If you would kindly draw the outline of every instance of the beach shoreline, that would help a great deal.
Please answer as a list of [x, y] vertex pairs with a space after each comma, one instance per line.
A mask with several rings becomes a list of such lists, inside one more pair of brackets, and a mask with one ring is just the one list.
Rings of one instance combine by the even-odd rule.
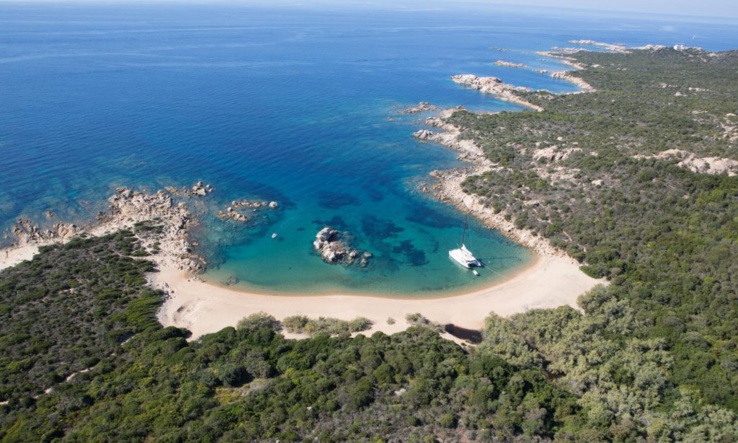
[[[501, 275], [493, 280], [474, 286], [456, 289], [429, 291], [425, 293], [406, 294], [399, 292], [369, 292], [336, 290], [310, 293], [301, 293], [274, 291], [259, 287], [251, 287], [247, 285], [231, 284], [213, 281], [208, 274], [200, 275], [194, 275], [190, 277], [213, 287], [249, 294], [258, 294], [273, 297], [283, 297], [300, 299], [305, 298], [327, 296], [327, 297], [341, 295], [374, 298], [379, 299], [428, 300], [457, 297], [496, 286], [514, 278], [534, 266], [539, 258], [539, 254], [531, 254], [531, 258], [520, 265], [503, 274], [491, 268], [491, 272], [496, 272]], [[459, 271], [468, 273], [470, 279], [477, 279], [470, 271], [459, 267]], [[484, 273], [484, 267], [479, 270]], [[449, 263], [454, 264], [450, 259]]]
[[159, 271], [150, 275], [150, 285], [168, 292], [169, 296], [159, 311], [158, 318], [163, 325], [187, 328], [191, 331], [193, 339], [229, 326], [236, 326], [241, 319], [255, 313], [265, 312], [280, 320], [290, 316], [303, 315], [312, 318], [324, 317], [350, 320], [363, 316], [373, 322], [373, 327], [362, 334], [370, 334], [380, 331], [388, 335], [405, 330], [412, 325], [405, 319], [408, 314], [419, 313], [432, 322], [443, 325], [450, 324], [467, 329], [481, 330], [488, 315], [492, 313], [502, 316], [508, 316], [532, 309], [551, 308], [567, 305], [577, 309], [577, 298], [602, 282], [586, 276], [564, 256], [537, 256], [527, 268], [515, 273], [506, 279], [479, 290], [442, 297], [413, 299], [355, 295], [277, 296], [245, 292], [210, 284], [169, 266], [160, 266]]

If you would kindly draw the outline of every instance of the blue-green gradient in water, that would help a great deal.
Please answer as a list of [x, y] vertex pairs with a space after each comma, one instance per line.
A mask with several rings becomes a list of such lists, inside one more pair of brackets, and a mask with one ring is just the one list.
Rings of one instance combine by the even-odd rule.
[[[443, 107], [462, 105], [475, 110], [513, 110], [517, 108], [454, 85], [448, 77], [461, 73], [498, 76], [511, 83], [562, 92], [573, 91], [573, 86], [533, 72], [535, 68], [560, 69], [556, 62], [535, 54], [552, 46], [568, 46], [567, 40], [586, 38], [638, 45], [649, 43], [695, 43], [714, 50], [737, 46], [735, 27], [712, 23], [685, 23], [669, 18], [630, 20], [604, 16], [543, 11], [523, 14], [514, 10], [346, 10], [189, 5], [37, 5], [0, 3], [0, 225], [5, 229], [23, 214], [38, 220], [50, 208], [62, 219], [89, 220], [116, 186], [156, 189], [204, 180], [217, 188], [211, 199], [222, 207], [233, 199], [256, 198], [279, 201], [281, 208], [245, 226], [205, 217], [199, 233], [202, 250], [213, 264], [207, 277], [215, 282], [235, 277], [245, 286], [271, 292], [304, 293], [340, 292], [421, 295], [453, 292], [489, 283], [531, 260], [529, 252], [471, 221], [467, 243], [487, 264], [479, 279], [452, 263], [446, 253], [460, 241], [464, 215], [417, 192], [415, 184], [432, 170], [457, 166], [454, 153], [435, 145], [417, 143], [410, 134], [422, 126], [422, 116], [399, 115], [396, 110], [426, 100]], [[357, 246], [375, 254], [367, 269], [326, 265], [310, 249], [315, 233], [326, 224], [353, 233]], [[526, 63], [531, 69], [512, 69], [491, 65], [497, 59]]]

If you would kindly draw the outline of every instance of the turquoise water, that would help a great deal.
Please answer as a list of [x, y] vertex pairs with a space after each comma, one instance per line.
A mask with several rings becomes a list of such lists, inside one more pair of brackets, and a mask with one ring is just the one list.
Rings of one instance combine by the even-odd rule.
[[[478, 279], [449, 261], [447, 251], [459, 243], [464, 215], [416, 191], [417, 185], [433, 169], [458, 166], [454, 153], [435, 145], [417, 143], [411, 136], [425, 116], [398, 114], [397, 110], [425, 100], [444, 108], [460, 105], [476, 110], [498, 111], [519, 109], [455, 85], [448, 78], [460, 73], [498, 76], [511, 83], [561, 92], [573, 91], [572, 86], [531, 71], [490, 65], [498, 59], [524, 63], [533, 68], [560, 69], [556, 62], [534, 53], [581, 38], [630, 43], [696, 44], [716, 50], [738, 46], [737, 27], [712, 23], [688, 23], [672, 18], [624, 19], [601, 15], [482, 9], [476, 11], [349, 9], [336, 10], [189, 5], [29, 5], [8, 3], [0, 5], [0, 226], [6, 230], [20, 215], [42, 220], [44, 211], [52, 208], [62, 219], [85, 220], [104, 207], [105, 199], [117, 185], [153, 189], [188, 185], [199, 179], [215, 185], [209, 216], [205, 213], [198, 237], [211, 266], [206, 278], [218, 282], [235, 276], [243, 287], [281, 293], [325, 293], [338, 292], [425, 295], [469, 289], [503, 277], [531, 260], [530, 252], [472, 221], [466, 242], [487, 265]], [[315, 233], [326, 224], [353, 233], [357, 246], [376, 255], [366, 269], [326, 265], [310, 249]], [[211, 216], [214, 209], [241, 197], [279, 201], [280, 208], [246, 225], [219, 221]]]

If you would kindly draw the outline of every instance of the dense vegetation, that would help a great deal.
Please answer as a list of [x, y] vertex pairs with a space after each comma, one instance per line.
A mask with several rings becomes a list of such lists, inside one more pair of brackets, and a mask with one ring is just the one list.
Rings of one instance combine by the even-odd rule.
[[[548, 94], [530, 94], [527, 98], [546, 107], [544, 112], [503, 113], [496, 115], [454, 114], [453, 121], [466, 129], [465, 136], [476, 140], [500, 167], [464, 182], [466, 191], [485, 197], [487, 204], [511, 217], [519, 227], [531, 229], [583, 262], [585, 273], [610, 278], [613, 284], [605, 292], [632, 310], [638, 327], [614, 338], [622, 342], [627, 336], [649, 341], [657, 340], [674, 361], [668, 374], [671, 385], [694, 388], [696, 397], [738, 412], [738, 361], [736, 331], [738, 327], [738, 217], [738, 178], [692, 172], [677, 164], [681, 159], [654, 156], [667, 149], [680, 149], [702, 157], [738, 158], [738, 144], [735, 130], [738, 107], [738, 52], [711, 54], [700, 51], [667, 49], [659, 51], [639, 51], [625, 55], [594, 53], [575, 54], [576, 60], [589, 68], [576, 74], [597, 88], [599, 92], [552, 97]], [[672, 393], [665, 393], [659, 401], [671, 407]]]
[[76, 372], [94, 366], [105, 356], [115, 352], [121, 342], [144, 328], [156, 323], [150, 314], [157, 309], [161, 301], [161, 296], [144, 287], [144, 272], [154, 270], [150, 262], [133, 260], [122, 255], [133, 253], [136, 248], [132, 232], [124, 231], [102, 240], [76, 239], [63, 246], [42, 247], [42, 254], [32, 261], [4, 271], [0, 283], [0, 363], [0, 400], [41, 394], [47, 388]]
[[[596, 289], [579, 300], [584, 314], [568, 307], [532, 311], [507, 319], [489, 316], [481, 344], [470, 353], [439, 337], [437, 328], [418, 314], [411, 317], [416, 326], [401, 334], [350, 338], [349, 332], [367, 326], [363, 320], [350, 324], [293, 317], [283, 325], [267, 315], [255, 315], [217, 333], [189, 342], [187, 330], [160, 327], [154, 315], [163, 295], [147, 287], [143, 276], [153, 265], [142, 259], [134, 232], [47, 248], [32, 261], [0, 273], [0, 381], [0, 441], [551, 441], [738, 441], [738, 338], [736, 243], [738, 232], [738, 178], [692, 173], [667, 158], [646, 158], [673, 146], [703, 156], [736, 157], [735, 142], [728, 133], [737, 102], [738, 62], [734, 53], [709, 56], [697, 51], [662, 51], [624, 55], [583, 53], [575, 56], [590, 68], [578, 74], [600, 89], [598, 93], [562, 96], [534, 93], [527, 99], [540, 101], [547, 111], [480, 115], [458, 112], [452, 118], [501, 166], [493, 172], [467, 180], [466, 189], [487, 198], [487, 203], [580, 259], [589, 274], [610, 278], [611, 285]], [[282, 327], [314, 333], [310, 340], [286, 340], [278, 332]], [[569, 155], [537, 157], [536, 151], [557, 145], [552, 151]]]
[[[237, 326], [189, 343], [187, 330], [161, 327], [155, 320], [155, 311], [162, 294], [148, 290], [142, 275], [152, 264], [121, 255], [120, 250], [137, 251], [136, 237], [127, 231], [115, 236], [78, 241], [46, 249], [32, 261], [3, 272], [2, 280], [7, 286], [36, 292], [50, 287], [45, 296], [34, 299], [36, 313], [46, 310], [48, 315], [39, 315], [35, 326], [25, 321], [33, 312], [19, 292], [8, 293], [13, 312], [21, 314], [7, 319], [4, 328], [32, 328], [22, 342], [55, 342], [56, 351], [33, 352], [36, 348], [3, 348], [3, 384], [6, 403], [0, 407], [0, 437], [4, 441], [131, 441], [298, 440], [340, 441], [369, 439], [375, 437], [408, 441], [456, 439], [466, 432], [470, 438], [490, 439], [495, 434], [551, 437], [580, 411], [573, 393], [549, 383], [542, 368], [519, 369], [487, 352], [470, 357], [455, 344], [440, 338], [435, 330], [419, 326], [391, 337], [378, 333], [369, 338], [350, 338], [347, 330], [334, 337], [319, 333], [309, 340], [287, 340], [276, 332], [283, 325], [265, 314], [250, 316]], [[37, 374], [40, 386], [53, 388], [45, 393], [11, 370], [24, 355], [34, 359], [33, 374]], [[106, 300], [108, 315], [86, 316], [100, 300]], [[117, 288], [123, 296], [102, 299], [95, 294], [107, 294], [108, 288]], [[60, 283], [72, 279], [79, 282], [74, 292]], [[302, 324], [299, 317], [290, 320]]]

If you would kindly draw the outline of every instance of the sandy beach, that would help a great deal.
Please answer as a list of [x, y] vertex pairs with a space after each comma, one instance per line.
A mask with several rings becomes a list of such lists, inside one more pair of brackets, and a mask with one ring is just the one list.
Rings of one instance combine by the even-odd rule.
[[[239, 320], [253, 313], [266, 312], [280, 320], [293, 315], [304, 315], [312, 318], [329, 317], [350, 320], [360, 316], [368, 318], [374, 322], [374, 327], [367, 334], [379, 331], [389, 334], [404, 330], [409, 326], [405, 318], [406, 314], [419, 313], [432, 321], [443, 324], [451, 323], [469, 329], [481, 329], [490, 312], [505, 316], [538, 308], [550, 308], [566, 305], [576, 307], [577, 298], [601, 282], [585, 276], [569, 258], [553, 256], [539, 256], [532, 265], [503, 282], [470, 293], [443, 298], [421, 299], [398, 299], [344, 295], [316, 296], [275, 296], [247, 293], [202, 282], [170, 266], [162, 266], [159, 273], [152, 274], [152, 285], [170, 291], [170, 297], [160, 310], [159, 319], [162, 324], [184, 327], [192, 331], [194, 337], [217, 331], [226, 326], [235, 326]], [[395, 324], [388, 324], [388, 318], [395, 319]]]
[[[274, 296], [244, 292], [207, 283], [180, 268], [177, 261], [164, 254], [154, 258], [159, 265], [160, 271], [150, 275], [151, 285], [169, 292], [169, 296], [158, 314], [162, 325], [188, 328], [193, 333], [192, 338], [218, 331], [227, 326], [234, 326], [243, 318], [253, 313], [266, 312], [280, 320], [293, 315], [304, 315], [312, 318], [327, 317], [350, 320], [360, 316], [368, 318], [374, 322], [373, 328], [364, 334], [380, 331], [389, 334], [402, 331], [409, 326], [405, 318], [407, 314], [419, 313], [434, 322], [454, 325], [469, 329], [481, 329], [487, 316], [492, 312], [502, 316], [507, 316], [537, 308], [552, 308], [565, 305], [576, 307], [578, 297], [602, 282], [586, 276], [570, 258], [558, 256], [540, 255], [528, 266], [503, 281], [473, 292], [441, 298], [417, 299], [339, 295], [317, 296]], [[0, 251], [0, 270], [13, 266], [24, 260], [30, 260], [38, 251], [38, 245], [28, 244]], [[391, 318], [395, 320], [394, 325], [387, 322]]]

